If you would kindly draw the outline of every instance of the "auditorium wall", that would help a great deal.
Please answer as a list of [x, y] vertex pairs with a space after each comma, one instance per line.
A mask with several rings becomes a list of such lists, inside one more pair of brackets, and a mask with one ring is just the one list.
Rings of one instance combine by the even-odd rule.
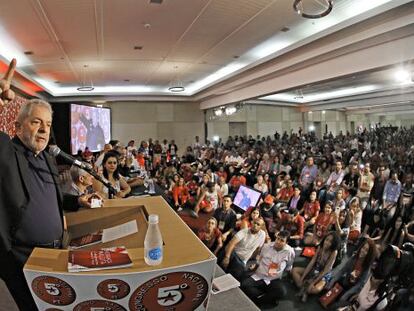
[[348, 122], [354, 121], [356, 127], [360, 125], [364, 127], [368, 127], [379, 123], [383, 126], [402, 126], [408, 128], [414, 125], [414, 112], [400, 113], [390, 112], [384, 115], [370, 114], [347, 115]]
[[166, 103], [144, 102], [116, 102], [108, 105], [112, 111], [112, 137], [125, 143], [132, 139], [134, 139], [138, 145], [141, 140], [148, 140], [148, 138], [163, 140], [164, 138], [169, 140], [174, 139], [181, 152], [184, 147], [192, 144], [196, 135], [200, 137], [204, 137], [204, 113], [199, 107], [199, 103]]
[[215, 116], [213, 109], [207, 110], [206, 117], [208, 133], [208, 138], [213, 139], [214, 135], [226, 140], [229, 135], [234, 135], [231, 125], [235, 123], [246, 123], [246, 134], [266, 136], [270, 135], [272, 138], [276, 131], [282, 133], [285, 131], [290, 132], [291, 128], [296, 133], [301, 126], [303, 129], [303, 118], [302, 113], [295, 108], [260, 105], [245, 105], [234, 114], [230, 116], [223, 115], [219, 117]]
[[207, 111], [208, 136], [211, 140], [213, 136], [228, 137], [231, 133], [230, 123], [235, 122], [246, 122], [247, 134], [266, 136], [268, 135], [272, 136], [277, 131], [282, 134], [284, 131], [297, 133], [300, 126], [304, 131], [308, 131], [310, 125], [318, 124], [320, 131], [316, 134], [320, 136], [324, 133], [326, 128], [336, 136], [341, 130], [345, 133], [347, 129], [347, 123], [345, 113], [340, 111], [327, 111], [323, 113], [322, 111], [308, 112], [301, 112], [297, 107], [286, 107], [259, 105], [245, 105], [235, 115], [216, 117], [212, 109]]
[[181, 150], [192, 143], [196, 135], [204, 138], [204, 119], [207, 126], [207, 136], [211, 141], [215, 135], [226, 140], [232, 130], [231, 125], [235, 123], [243, 124], [247, 134], [266, 136], [273, 135], [276, 130], [280, 133], [293, 131], [297, 132], [300, 126], [305, 131], [309, 130], [309, 125], [318, 124], [320, 129], [320, 136], [324, 133], [326, 128], [336, 136], [341, 131], [345, 133], [360, 125], [366, 127], [379, 122], [384, 125], [403, 126], [409, 126], [414, 125], [414, 114], [392, 115], [381, 116], [360, 114], [351, 115], [339, 110], [333, 110], [306, 112], [301, 112], [297, 107], [287, 107], [260, 105], [245, 105], [233, 115], [216, 117], [212, 108], [207, 110], [205, 115], [197, 103], [164, 103], [142, 102], [117, 102], [105, 105], [112, 108], [112, 137], [123, 142], [134, 139], [138, 145], [139, 141], [150, 138], [156, 139], [174, 139]]

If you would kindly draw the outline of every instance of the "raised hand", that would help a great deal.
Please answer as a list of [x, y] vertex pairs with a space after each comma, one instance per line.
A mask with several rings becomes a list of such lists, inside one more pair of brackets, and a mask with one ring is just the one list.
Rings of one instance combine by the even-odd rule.
[[4, 107], [5, 106], [15, 98], [15, 94], [13, 90], [10, 89], [11, 84], [16, 66], [16, 59], [12, 59], [6, 72], [4, 76], [0, 81], [0, 108]]

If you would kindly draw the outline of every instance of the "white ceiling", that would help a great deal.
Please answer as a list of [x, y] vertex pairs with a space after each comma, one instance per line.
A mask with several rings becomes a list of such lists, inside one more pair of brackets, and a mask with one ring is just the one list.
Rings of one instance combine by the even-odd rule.
[[[333, 12], [325, 18], [314, 20], [304, 19], [293, 11], [291, 0], [164, 0], [162, 4], [152, 4], [147, 0], [0, 0], [0, 58], [6, 62], [16, 56], [18, 63], [18, 72], [53, 97], [77, 98], [81, 96], [101, 95], [106, 96], [124, 96], [129, 99], [145, 98], [198, 101], [208, 100], [217, 95], [230, 94], [233, 90], [242, 88], [244, 81], [253, 81], [269, 76], [270, 64], [280, 64], [280, 71], [288, 58], [290, 66], [300, 64], [301, 59], [294, 60], [312, 42], [318, 42], [338, 32], [407, 4], [412, 8], [413, 0], [335, 0]], [[359, 73], [335, 82], [299, 84], [293, 87], [293, 95], [303, 92], [304, 97], [350, 86], [379, 85], [384, 82], [384, 74], [370, 71], [367, 75]], [[172, 94], [168, 90], [169, 86], [181, 84], [187, 89], [184, 93]], [[95, 88], [94, 92], [78, 92], [77, 87], [92, 84]], [[259, 97], [257, 91], [243, 97]], [[330, 51], [328, 47], [311, 57]], [[400, 27], [411, 24], [412, 20], [402, 23]], [[324, 0], [303, 0], [307, 3]], [[268, 88], [261, 95], [272, 93]], [[290, 31], [282, 32], [283, 27], [288, 27]], [[16, 86], [21, 87], [26, 84], [17, 82]], [[293, 96], [288, 92], [284, 92], [284, 96]], [[273, 89], [279, 92], [282, 85]], [[29, 50], [34, 55], [24, 55]], [[284, 100], [293, 103], [301, 101]], [[217, 105], [208, 103], [206, 107]], [[390, 24], [388, 31], [394, 29]]]

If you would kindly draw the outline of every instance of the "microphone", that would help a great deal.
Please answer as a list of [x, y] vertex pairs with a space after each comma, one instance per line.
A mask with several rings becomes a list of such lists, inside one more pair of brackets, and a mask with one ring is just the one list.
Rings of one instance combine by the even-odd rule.
[[54, 145], [50, 145], [49, 150], [49, 154], [53, 156], [54, 157], [60, 156], [61, 157], [71, 164], [83, 169], [88, 172], [92, 171], [93, 169], [92, 165], [91, 164], [80, 161], [72, 156], [62, 151], [58, 146]]

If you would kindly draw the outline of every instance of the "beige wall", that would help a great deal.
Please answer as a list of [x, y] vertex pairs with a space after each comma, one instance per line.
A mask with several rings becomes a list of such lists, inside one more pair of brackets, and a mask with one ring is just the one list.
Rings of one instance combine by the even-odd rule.
[[[297, 132], [300, 126], [306, 131], [313, 122], [321, 122], [321, 134], [323, 134], [326, 124], [335, 136], [341, 131], [351, 130], [351, 121], [353, 121], [356, 127], [360, 124], [367, 128], [371, 123], [378, 123], [409, 127], [414, 125], [414, 114], [377, 116], [373, 115], [347, 115], [341, 111], [328, 110], [324, 113], [320, 111], [315, 111], [310, 114], [306, 112], [302, 113], [296, 108], [259, 105], [244, 105], [236, 114], [229, 116], [215, 117], [212, 109], [207, 110], [206, 117], [209, 140], [218, 135], [225, 141], [229, 135], [229, 122], [246, 122], [247, 134], [266, 136], [275, 134], [276, 129], [279, 133], [292, 131]], [[199, 108], [199, 104], [194, 103], [117, 102], [109, 104], [112, 110], [112, 137], [125, 143], [131, 139], [135, 139], [137, 143], [150, 137], [154, 139], [175, 139], [180, 151], [193, 142], [196, 135], [203, 139], [204, 133], [204, 112]]]
[[214, 136], [218, 136], [226, 140], [229, 135], [229, 122], [246, 122], [247, 134], [264, 136], [270, 135], [272, 138], [276, 130], [280, 133], [293, 129], [294, 133], [298, 131], [299, 127], [303, 127], [302, 113], [295, 108], [259, 105], [244, 105], [236, 114], [229, 116], [216, 117], [212, 109], [207, 110], [206, 119], [207, 119], [208, 137], [210, 140]]
[[195, 103], [174, 103], [130, 102], [116, 102], [109, 105], [112, 110], [112, 135], [113, 139], [117, 139], [126, 144], [129, 140], [134, 139], [138, 145], [141, 140], [146, 140], [150, 138], [162, 140], [165, 138], [169, 140], [174, 138], [181, 153], [186, 145], [191, 145], [196, 135], [204, 137], [204, 114], [199, 108], [199, 104]]
[[308, 130], [309, 126], [314, 124], [314, 122], [320, 122], [321, 127], [321, 132], [316, 134], [320, 138], [325, 132], [326, 125], [328, 133], [331, 132], [334, 136], [339, 134], [340, 130], [345, 134], [347, 129], [347, 124], [346, 117], [345, 113], [341, 111], [331, 110], [327, 110], [325, 111], [321, 111], [305, 112], [304, 117], [305, 129]]

